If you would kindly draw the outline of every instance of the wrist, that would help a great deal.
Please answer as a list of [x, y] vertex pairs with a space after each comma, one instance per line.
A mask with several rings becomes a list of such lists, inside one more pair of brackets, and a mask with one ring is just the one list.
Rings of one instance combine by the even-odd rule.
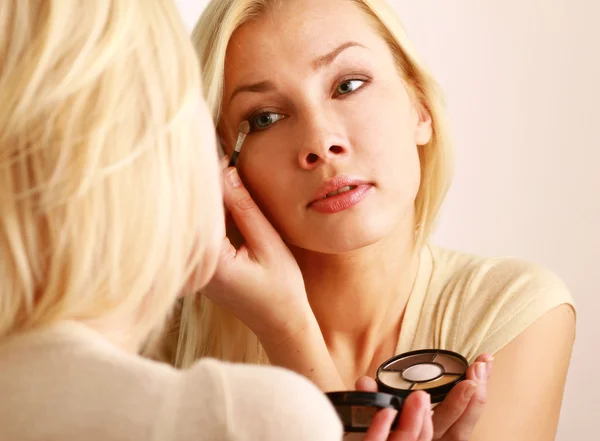
[[344, 385], [330, 354], [318, 324], [311, 310], [310, 316], [305, 316], [301, 326], [296, 327], [288, 326], [278, 334], [258, 336], [271, 364], [294, 371], [310, 380], [324, 392], [340, 390], [344, 390]]
[[310, 344], [323, 339], [318, 323], [309, 305], [305, 308], [298, 308], [288, 314], [284, 314], [278, 313], [276, 317], [271, 320], [266, 320], [252, 329], [267, 352], [274, 350], [293, 344]]

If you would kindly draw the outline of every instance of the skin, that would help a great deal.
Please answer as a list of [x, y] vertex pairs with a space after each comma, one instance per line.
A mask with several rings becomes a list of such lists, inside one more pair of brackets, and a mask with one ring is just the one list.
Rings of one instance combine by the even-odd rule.
[[[229, 146], [233, 145], [241, 121], [266, 110], [284, 116], [267, 130], [256, 130], [247, 137], [239, 162], [239, 169], [245, 184], [264, 213], [288, 244], [302, 272], [310, 304], [337, 365], [348, 367], [348, 372], [340, 372], [346, 385], [352, 385], [359, 374], [372, 374], [393, 350], [400, 327], [400, 321], [418, 265], [413, 253], [414, 203], [420, 182], [420, 169], [417, 146], [426, 144], [431, 138], [431, 119], [411, 97], [406, 83], [399, 74], [388, 46], [366, 21], [361, 10], [343, 1], [291, 3], [241, 28], [234, 35], [228, 49], [221, 131]], [[354, 176], [374, 184], [370, 196], [350, 209], [334, 215], [324, 215], [306, 208], [326, 179], [340, 175]], [[351, 40], [363, 46], [348, 47], [329, 64], [314, 69], [317, 61]], [[269, 80], [274, 90], [233, 94], [238, 87]], [[355, 80], [353, 93], [341, 95], [336, 91], [344, 81]]]
[[[431, 119], [424, 106], [413, 98], [410, 83], [399, 73], [390, 50], [358, 6], [343, 0], [291, 0], [240, 27], [231, 39], [227, 54], [223, 108], [219, 131], [230, 153], [241, 121], [250, 119], [253, 130], [244, 143], [238, 164], [241, 181], [235, 169], [224, 170], [225, 204], [246, 242], [238, 249], [225, 239], [217, 271], [206, 295], [238, 316], [259, 337], [272, 363], [304, 374], [324, 390], [352, 389], [372, 390], [375, 371], [394, 351], [418, 262], [418, 250], [413, 250], [414, 204], [420, 182], [418, 149], [431, 139]], [[494, 356], [482, 354], [469, 369], [468, 380], [458, 385], [432, 416], [424, 393], [415, 393], [405, 406], [400, 427], [390, 436], [389, 429], [393, 416], [385, 410], [373, 423], [366, 439], [425, 440], [552, 440], [556, 427], [574, 333], [574, 319], [569, 306], [556, 308]], [[317, 190], [329, 178], [341, 175], [354, 176], [372, 184], [367, 197], [354, 207], [335, 214], [319, 213], [309, 208]], [[540, 351], [548, 341], [559, 341], [552, 351]]]

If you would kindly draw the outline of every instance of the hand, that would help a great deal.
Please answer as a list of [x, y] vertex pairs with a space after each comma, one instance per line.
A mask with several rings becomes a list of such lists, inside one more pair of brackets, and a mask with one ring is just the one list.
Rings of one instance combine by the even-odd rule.
[[[235, 247], [229, 237], [224, 237], [215, 275], [203, 293], [216, 303], [230, 311], [246, 324], [259, 338], [264, 343], [275, 345], [284, 340], [305, 326], [310, 317], [314, 320], [307, 297], [301, 272], [293, 256], [279, 235], [260, 210], [242, 183], [235, 168], [226, 168], [223, 173], [225, 207], [240, 234], [242, 245]], [[236, 233], [229, 228], [229, 236], [234, 237]]]
[[392, 409], [385, 409], [378, 412], [373, 419], [363, 441], [431, 441], [433, 436], [433, 426], [431, 414], [431, 406], [429, 394], [421, 391], [410, 394], [408, 398], [404, 401], [403, 407], [397, 427], [390, 433], [391, 426], [398, 412]]
[[[467, 379], [454, 387], [443, 402], [436, 406], [433, 416], [433, 440], [448, 441], [465, 441], [469, 439], [485, 407], [487, 391], [487, 382], [491, 374], [493, 358], [491, 355], [480, 355], [467, 371]], [[368, 391], [377, 391], [377, 383], [371, 377], [362, 377], [357, 380], [356, 385], [357, 390]]]

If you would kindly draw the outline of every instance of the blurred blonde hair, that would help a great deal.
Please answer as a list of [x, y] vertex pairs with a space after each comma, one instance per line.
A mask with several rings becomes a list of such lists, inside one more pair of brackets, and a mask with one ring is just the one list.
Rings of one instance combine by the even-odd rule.
[[[417, 248], [426, 242], [433, 228], [435, 220], [450, 184], [452, 171], [452, 147], [447, 127], [442, 94], [437, 82], [419, 59], [397, 15], [384, 0], [351, 0], [364, 11], [367, 18], [388, 44], [395, 57], [399, 72], [403, 75], [416, 102], [432, 116], [433, 136], [428, 144], [419, 148], [421, 167], [421, 185], [415, 203], [416, 216], [415, 241]], [[256, 337], [238, 320], [212, 303], [202, 295], [196, 299], [188, 298], [184, 301], [179, 331], [179, 342], [175, 357], [175, 365], [186, 366], [199, 356], [210, 356], [228, 360], [256, 363], [266, 363], [267, 359]], [[220, 114], [224, 80], [225, 57], [229, 41], [237, 28], [263, 13], [269, 8], [281, 4], [283, 0], [212, 0], [195, 26], [192, 39], [199, 57], [203, 74], [205, 97], [218, 126]]]
[[125, 0], [4, 0], [0, 12], [0, 337], [35, 328], [45, 327], [62, 320], [95, 320], [125, 316], [136, 318], [131, 334], [142, 340], [165, 319], [181, 289], [201, 262], [214, 221], [202, 206], [205, 179], [217, 180], [218, 168], [213, 145], [199, 146], [197, 127], [201, 88], [198, 61], [180, 17], [171, 0], [137, 1]]

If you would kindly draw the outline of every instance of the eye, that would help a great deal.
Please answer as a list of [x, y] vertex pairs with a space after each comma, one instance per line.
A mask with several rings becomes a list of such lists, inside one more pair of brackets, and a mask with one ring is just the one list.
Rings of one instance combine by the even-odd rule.
[[367, 82], [364, 80], [353, 79], [351, 80], [347, 80], [340, 83], [337, 87], [335, 92], [336, 96], [349, 94], [357, 90]]
[[251, 131], [258, 131], [267, 129], [278, 121], [284, 118], [284, 115], [272, 112], [263, 112], [253, 116], [248, 119], [251, 127]]

